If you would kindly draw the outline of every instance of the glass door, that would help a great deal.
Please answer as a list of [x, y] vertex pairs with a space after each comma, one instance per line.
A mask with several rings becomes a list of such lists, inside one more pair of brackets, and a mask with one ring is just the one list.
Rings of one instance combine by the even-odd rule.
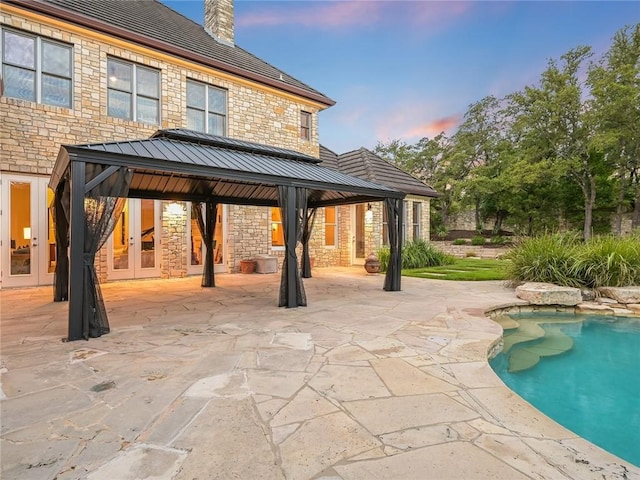
[[127, 199], [125, 206], [120, 216], [117, 220], [115, 228], [108, 242], [108, 279], [128, 279], [154, 277], [160, 276], [159, 253], [160, 237], [159, 202], [154, 200], [140, 199]]
[[[188, 203], [188, 217], [190, 220], [187, 225], [188, 259], [188, 274], [201, 274], [203, 271], [203, 265], [205, 257], [206, 249], [198, 224], [194, 208], [192, 203]], [[214, 235], [214, 270], [217, 274], [226, 272], [224, 261], [223, 241], [225, 228], [224, 220], [225, 216], [225, 205], [218, 204], [216, 214], [216, 225]]]
[[48, 178], [16, 175], [2, 175], [0, 180], [2, 204], [0, 230], [2, 258], [0, 267], [2, 271], [2, 287], [32, 286], [52, 284], [55, 267], [55, 226], [48, 207], [53, 199], [53, 193], [48, 187]]
[[351, 224], [352, 232], [352, 264], [357, 265], [364, 265], [366, 255], [365, 248], [365, 204], [355, 204], [352, 209], [352, 220]]

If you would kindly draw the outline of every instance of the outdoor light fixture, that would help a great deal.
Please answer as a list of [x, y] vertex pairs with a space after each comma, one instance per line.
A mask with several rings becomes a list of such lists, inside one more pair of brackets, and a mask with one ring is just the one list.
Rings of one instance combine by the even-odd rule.
[[365, 222], [368, 223], [372, 223], [373, 221], [373, 214], [372, 207], [370, 203], [368, 203], [367, 206], [367, 210], [365, 213]]
[[30, 240], [31, 238], [31, 228], [29, 227], [25, 227], [23, 230], [23, 238], [27, 240]]
[[181, 205], [176, 202], [171, 202], [167, 207], [167, 212], [172, 215], [181, 215], [185, 212], [184, 211]]

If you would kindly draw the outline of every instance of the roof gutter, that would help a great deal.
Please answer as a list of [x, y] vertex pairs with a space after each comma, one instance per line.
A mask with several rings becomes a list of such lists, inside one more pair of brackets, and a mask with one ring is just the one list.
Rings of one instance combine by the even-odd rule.
[[77, 24], [95, 31], [118, 37], [125, 40], [133, 41], [142, 45], [216, 69], [284, 91], [319, 103], [328, 107], [335, 105], [335, 101], [323, 95], [314, 93], [286, 83], [221, 62], [149, 37], [126, 30], [53, 5], [33, 0], [4, 0], [2, 1], [61, 20]]

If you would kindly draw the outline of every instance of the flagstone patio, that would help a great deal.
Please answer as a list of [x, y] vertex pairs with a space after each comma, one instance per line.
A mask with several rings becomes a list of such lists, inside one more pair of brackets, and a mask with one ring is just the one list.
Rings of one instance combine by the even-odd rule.
[[1, 478], [6, 479], [167, 479], [315, 479], [332, 480], [411, 479], [640, 479], [639, 469], [580, 438], [549, 419], [505, 387], [486, 362], [487, 353], [500, 339], [501, 328], [483, 315], [491, 307], [522, 302], [499, 282], [452, 282], [404, 278], [402, 292], [383, 292], [381, 276], [367, 275], [358, 268], [315, 269], [313, 278], [305, 280], [309, 307], [290, 309], [277, 308], [278, 275], [217, 275], [217, 288], [201, 289], [200, 278], [114, 282], [102, 285], [112, 333], [89, 341], [66, 342], [68, 304], [52, 302], [51, 287], [0, 290], [1, 312]]

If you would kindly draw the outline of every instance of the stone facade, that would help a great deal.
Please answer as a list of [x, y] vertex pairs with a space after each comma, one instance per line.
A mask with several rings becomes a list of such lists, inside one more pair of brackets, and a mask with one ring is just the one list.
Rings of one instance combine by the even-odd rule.
[[[147, 138], [160, 128], [186, 128], [186, 83], [189, 78], [227, 91], [227, 136], [293, 150], [316, 157], [319, 153], [317, 114], [324, 106], [315, 102], [154, 50], [9, 5], [4, 5], [0, 14], [3, 27], [66, 43], [72, 47], [73, 63], [72, 108], [61, 108], [4, 96], [0, 96], [0, 115], [3, 119], [0, 131], [0, 172], [48, 177], [51, 173], [61, 145], [107, 142]], [[158, 70], [160, 74], [160, 121], [157, 125], [111, 117], [107, 111], [107, 58], [120, 59]], [[271, 247], [270, 208], [229, 205], [226, 210], [224, 243], [223, 247], [226, 272], [238, 272], [240, 260], [266, 254], [277, 256], [282, 261], [284, 248]], [[337, 211], [337, 246], [325, 246], [324, 209], [319, 209], [311, 242], [311, 255], [316, 266], [347, 265], [352, 264], [355, 230], [352, 226], [354, 206], [338, 206]], [[162, 228], [159, 257], [161, 278], [183, 277], [189, 273], [186, 204], [180, 203], [185, 214], [180, 220], [167, 213], [168, 202], [162, 201], [159, 214]], [[374, 219], [365, 226], [365, 250], [368, 254], [382, 247], [382, 202], [371, 204]], [[408, 196], [406, 216], [409, 239], [412, 234], [411, 202], [421, 201], [421, 238], [429, 239], [429, 198]], [[96, 257], [97, 272], [101, 281], [109, 279], [109, 256], [106, 245]], [[312, 113], [311, 140], [300, 139], [300, 111]], [[233, 15], [233, 0], [207, 2], [207, 8], [221, 9]], [[213, 32], [217, 36], [230, 35]]]
[[[190, 79], [227, 89], [227, 136], [289, 149], [317, 157], [319, 153], [317, 115], [320, 105], [290, 94], [152, 50], [133, 43], [129, 43], [3, 4], [1, 19], [3, 26], [69, 44], [73, 47], [73, 90], [72, 109], [56, 107], [4, 96], [0, 97], [0, 115], [3, 119], [0, 131], [0, 172], [50, 176], [61, 145], [117, 141], [146, 138], [161, 128], [184, 128], [186, 124], [186, 80]], [[159, 70], [161, 79], [160, 124], [154, 125], [112, 117], [107, 114], [107, 57], [121, 59]], [[268, 208], [231, 206], [228, 220], [227, 263], [229, 271], [234, 271], [242, 257], [268, 253]], [[185, 276], [187, 243], [178, 247], [176, 238], [183, 236], [176, 225], [170, 224], [163, 212], [163, 236], [161, 258], [162, 277]], [[311, 140], [302, 140], [299, 135], [300, 111], [310, 112], [312, 116]], [[107, 279], [107, 253], [98, 254], [97, 267], [102, 281]]]
[[204, 25], [206, 30], [218, 39], [233, 44], [234, 42], [234, 13], [233, 0], [205, 0], [205, 8]]

